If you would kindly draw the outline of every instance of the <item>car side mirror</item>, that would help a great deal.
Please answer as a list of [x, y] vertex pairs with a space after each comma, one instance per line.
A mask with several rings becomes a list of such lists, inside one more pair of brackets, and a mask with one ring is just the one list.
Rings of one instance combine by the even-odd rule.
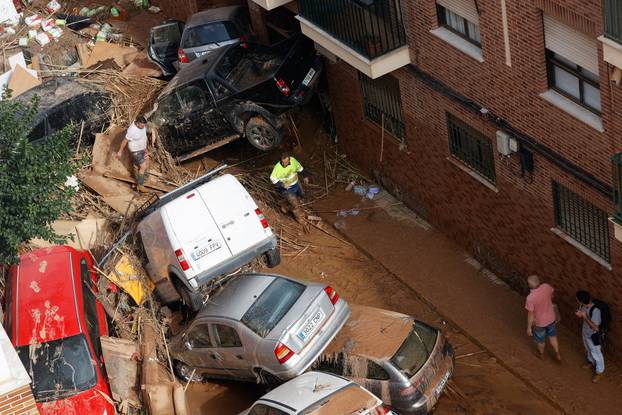
[[184, 343], [184, 348], [189, 351], [191, 351], [193, 348], [191, 342], [188, 340], [187, 339]]

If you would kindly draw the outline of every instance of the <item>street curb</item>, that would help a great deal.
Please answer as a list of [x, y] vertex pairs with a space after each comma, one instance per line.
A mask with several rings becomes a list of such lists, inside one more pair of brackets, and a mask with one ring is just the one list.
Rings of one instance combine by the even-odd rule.
[[[462, 327], [440, 310], [420, 292], [413, 287], [406, 281], [386, 267], [384, 263], [372, 255], [367, 249], [360, 245], [346, 234], [333, 226], [331, 226], [332, 229], [355, 247], [368, 258], [381, 266], [387, 273], [395, 278], [407, 287], [414, 293], [416, 297], [430, 308], [445, 320], [455, 327], [460, 330], [461, 334], [497, 360], [497, 363], [521, 381], [531, 390], [537, 395], [546, 401], [552, 406], [564, 415], [572, 415], [563, 408], [558, 402], [554, 400], [548, 395], [541, 390], [527, 378], [516, 371], [509, 365], [504, 362], [498, 355], [493, 352], [478, 340], [472, 336]], [[323, 214], [318, 214], [328, 223], [333, 223]]]

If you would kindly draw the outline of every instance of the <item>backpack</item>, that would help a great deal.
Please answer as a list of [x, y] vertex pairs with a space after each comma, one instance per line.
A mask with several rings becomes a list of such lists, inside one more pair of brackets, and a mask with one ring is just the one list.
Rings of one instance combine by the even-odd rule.
[[607, 303], [601, 300], [597, 299], [593, 299], [592, 304], [593, 302], [593, 307], [589, 311], [589, 317], [591, 320], [593, 308], [599, 308], [601, 315], [601, 323], [599, 327], [599, 331], [605, 334], [609, 331], [612, 319], [610, 307]]

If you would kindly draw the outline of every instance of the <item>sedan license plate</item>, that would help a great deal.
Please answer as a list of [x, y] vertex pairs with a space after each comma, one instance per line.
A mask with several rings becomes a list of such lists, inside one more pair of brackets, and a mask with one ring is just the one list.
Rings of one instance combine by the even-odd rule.
[[216, 241], [210, 243], [206, 246], [202, 248], [198, 249], [191, 253], [191, 258], [195, 261], [207, 255], [212, 252], [216, 251], [217, 249], [221, 248], [221, 246], [220, 242]]
[[451, 370], [448, 370], [440, 381], [436, 387], [434, 392], [435, 398], [438, 398], [439, 396], [442, 392], [451, 375]]
[[302, 85], [306, 86], [310, 83], [314, 76], [316, 72], [315, 69], [311, 68], [305, 77], [302, 83]]
[[298, 334], [299, 338], [304, 341], [308, 339], [308, 338], [315, 330], [324, 318], [324, 312], [320, 309], [307, 321], [305, 325], [302, 329]]

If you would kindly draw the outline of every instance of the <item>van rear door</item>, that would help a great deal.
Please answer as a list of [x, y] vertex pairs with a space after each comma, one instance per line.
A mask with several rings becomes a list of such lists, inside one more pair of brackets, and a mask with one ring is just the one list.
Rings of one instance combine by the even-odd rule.
[[220, 231], [225, 238], [232, 255], [236, 255], [271, 236], [272, 232], [269, 227], [264, 228], [256, 212], [257, 206], [244, 187], [231, 175], [224, 175], [202, 186], [198, 190], [209, 209]]
[[231, 257], [231, 253], [209, 210], [196, 189], [175, 199], [163, 207], [163, 216], [166, 215], [172, 231], [178, 241], [171, 241], [174, 250], [182, 248], [185, 258], [192, 270], [191, 276], [198, 274], [226, 260]]

